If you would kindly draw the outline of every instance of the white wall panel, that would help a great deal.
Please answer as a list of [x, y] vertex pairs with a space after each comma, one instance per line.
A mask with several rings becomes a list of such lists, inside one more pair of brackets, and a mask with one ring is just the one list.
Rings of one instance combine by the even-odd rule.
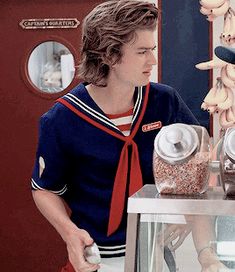
[[[223, 24], [224, 16], [220, 16], [213, 21], [213, 49], [217, 46], [222, 45], [220, 41], [220, 36], [223, 31]], [[219, 118], [218, 114], [214, 114], [213, 123], [213, 127], [214, 143], [218, 142], [220, 131]], [[217, 83], [216, 82], [216, 78], [220, 76], [220, 69], [214, 69], [213, 72], [213, 84]], [[235, 9], [235, 0], [230, 0], [230, 6], [234, 11]], [[235, 44], [234, 44], [230, 46], [235, 48]]]

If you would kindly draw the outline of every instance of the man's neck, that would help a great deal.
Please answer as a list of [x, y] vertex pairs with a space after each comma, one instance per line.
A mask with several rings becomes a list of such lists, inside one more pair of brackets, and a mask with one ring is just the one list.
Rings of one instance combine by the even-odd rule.
[[134, 92], [135, 88], [130, 86], [123, 86], [112, 84], [109, 83], [106, 87], [98, 87], [94, 85], [91, 84], [87, 86], [88, 93], [89, 93], [92, 98], [96, 103], [102, 110], [104, 112], [108, 114], [117, 114], [125, 112], [132, 108], [134, 104], [134, 98], [133, 100]]

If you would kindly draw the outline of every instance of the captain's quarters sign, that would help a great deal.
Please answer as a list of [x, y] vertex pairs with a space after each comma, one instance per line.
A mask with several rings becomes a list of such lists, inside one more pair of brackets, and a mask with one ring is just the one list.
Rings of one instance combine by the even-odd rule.
[[18, 24], [24, 29], [38, 29], [57, 28], [76, 28], [80, 25], [80, 21], [79, 21], [75, 18], [49, 18], [47, 19], [24, 19]]

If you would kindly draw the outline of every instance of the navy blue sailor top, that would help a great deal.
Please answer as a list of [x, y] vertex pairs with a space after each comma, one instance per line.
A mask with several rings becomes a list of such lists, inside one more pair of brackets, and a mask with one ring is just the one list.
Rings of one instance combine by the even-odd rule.
[[78, 227], [86, 230], [98, 245], [103, 256], [109, 257], [125, 255], [125, 248], [127, 215], [126, 210], [127, 198], [144, 184], [154, 183], [152, 167], [153, 146], [154, 140], [161, 127], [174, 123], [199, 124], [176, 90], [168, 86], [157, 83], [151, 83], [146, 86], [136, 88], [134, 97], [135, 101], [130, 135], [127, 139], [122, 133], [107, 117], [90, 96], [84, 84], [80, 84], [67, 94], [57, 101], [53, 107], [40, 118], [39, 140], [32, 180], [32, 190], [48, 190], [62, 197], [71, 209], [71, 219]]

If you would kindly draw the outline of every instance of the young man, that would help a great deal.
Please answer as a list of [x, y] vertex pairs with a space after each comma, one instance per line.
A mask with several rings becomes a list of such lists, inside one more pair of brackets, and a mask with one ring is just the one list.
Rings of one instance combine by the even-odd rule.
[[[127, 216], [126, 211], [127, 197], [135, 192], [147, 183], [154, 183], [152, 171], [152, 158], [154, 138], [162, 126], [177, 122], [192, 124], [198, 123], [195, 118], [174, 89], [166, 85], [149, 83], [150, 74], [156, 62], [154, 51], [156, 47], [154, 36], [156, 29], [158, 10], [154, 5], [146, 2], [131, 0], [112, 0], [103, 3], [90, 12], [84, 20], [83, 25], [81, 63], [79, 69], [79, 76], [85, 81], [59, 100], [41, 119], [38, 150], [32, 179], [33, 195], [37, 207], [59, 233], [67, 246], [69, 262], [62, 270], [74, 272], [105, 271], [123, 271], [123, 259], [125, 254], [126, 222]], [[84, 257], [84, 248], [96, 241], [103, 259], [100, 270], [98, 265], [88, 263]], [[71, 210], [71, 217], [67, 214], [62, 197]], [[181, 230], [179, 236], [184, 235], [185, 231]]]

